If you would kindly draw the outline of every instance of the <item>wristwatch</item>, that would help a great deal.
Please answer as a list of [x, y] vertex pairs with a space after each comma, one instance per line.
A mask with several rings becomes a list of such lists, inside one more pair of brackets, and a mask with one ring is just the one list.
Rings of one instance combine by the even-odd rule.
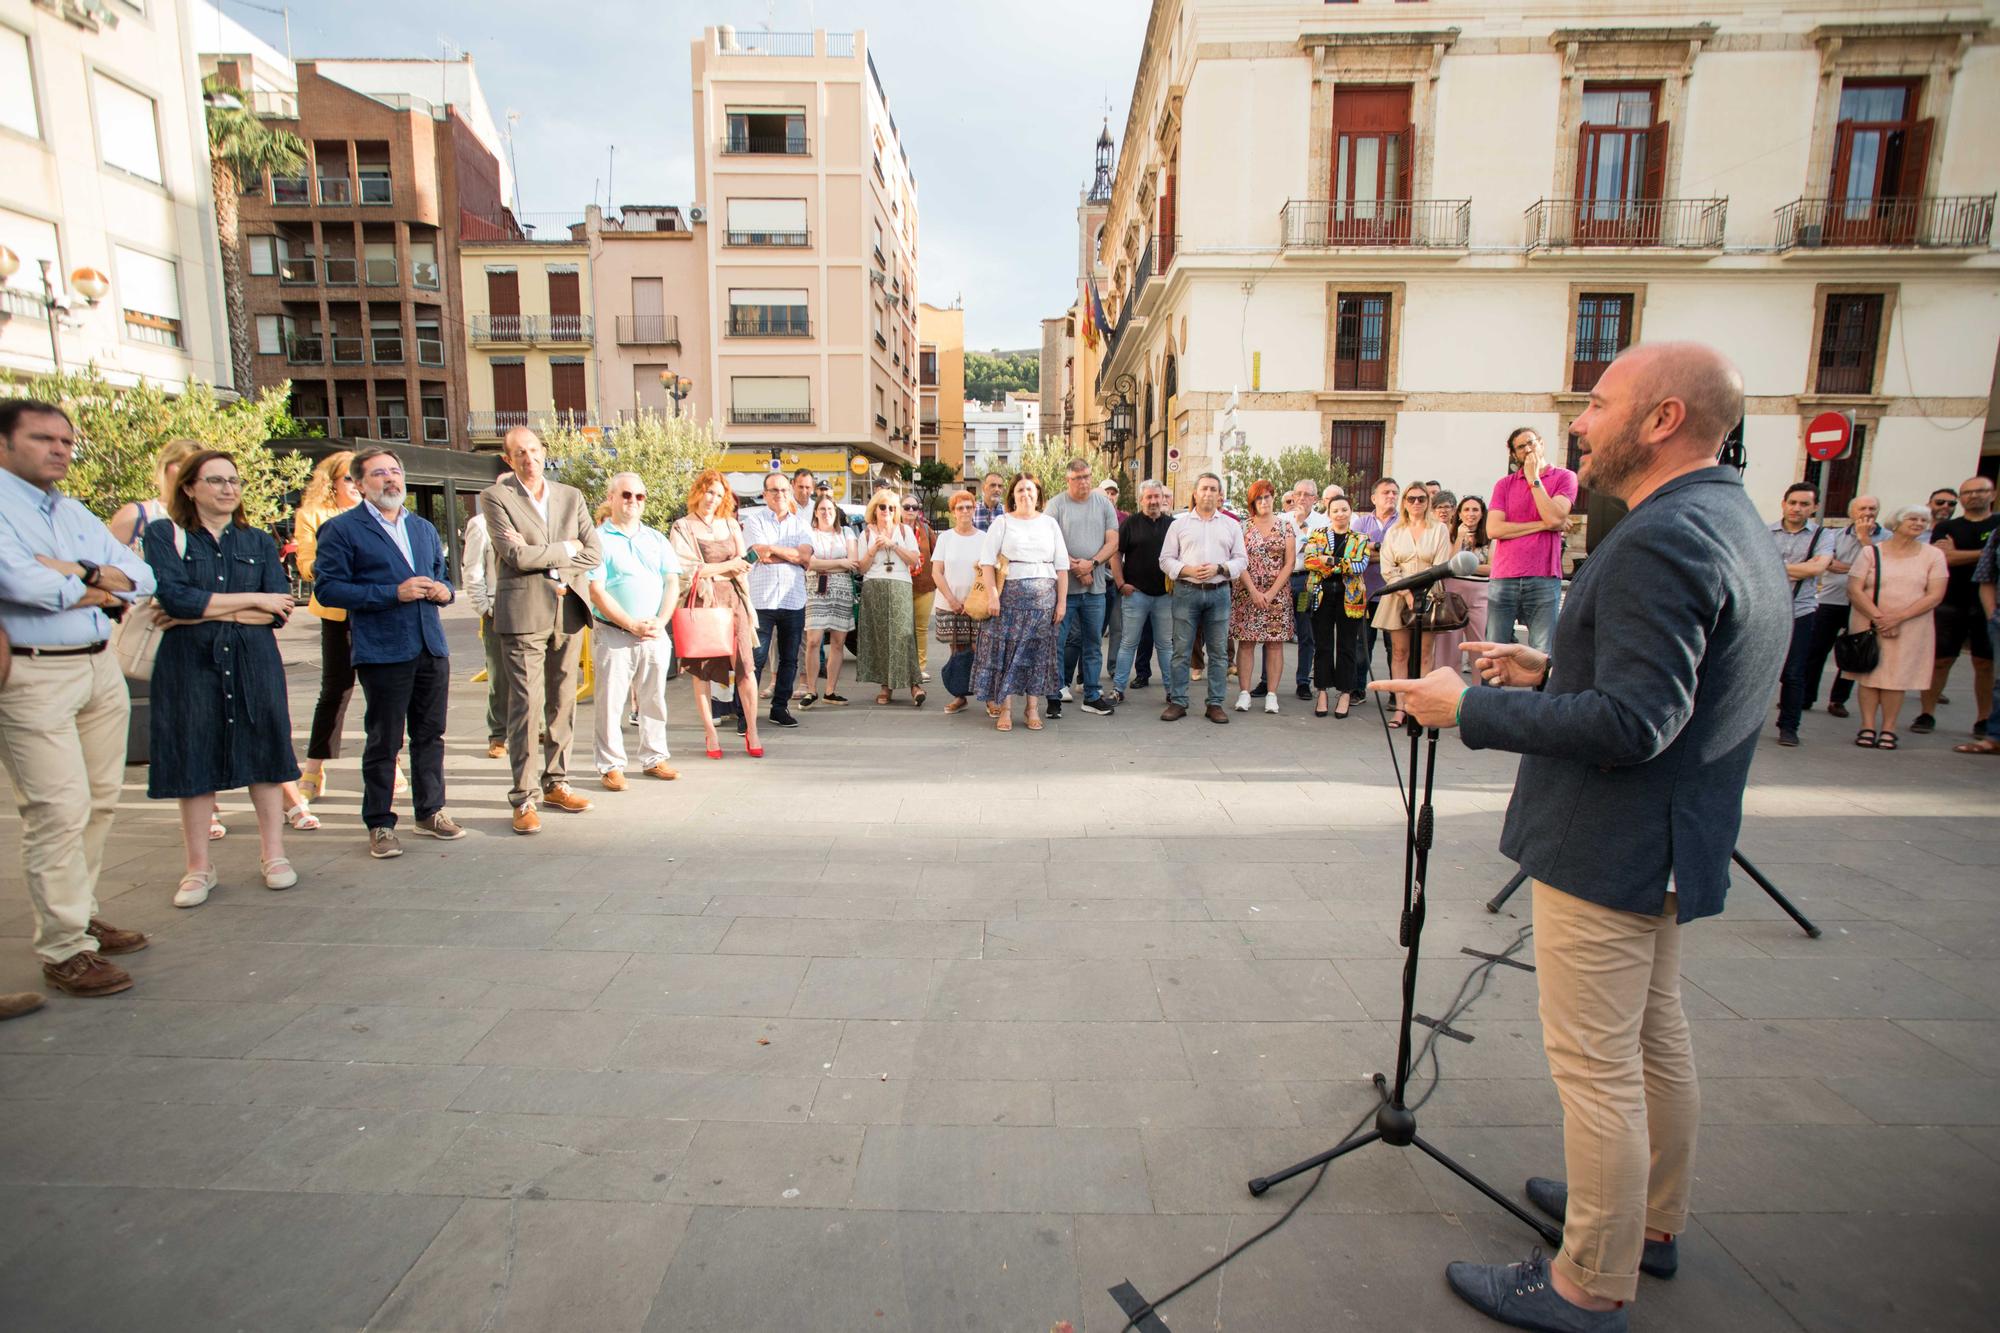
[[76, 562], [81, 568], [80, 580], [86, 587], [95, 588], [100, 571], [101, 566], [88, 560], [80, 559]]

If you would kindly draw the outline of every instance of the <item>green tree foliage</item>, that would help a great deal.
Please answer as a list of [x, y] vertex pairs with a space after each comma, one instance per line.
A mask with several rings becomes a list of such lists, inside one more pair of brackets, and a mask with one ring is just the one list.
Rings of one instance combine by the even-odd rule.
[[542, 434], [552, 471], [563, 482], [582, 490], [593, 513], [606, 496], [608, 478], [620, 472], [633, 472], [643, 480], [648, 496], [645, 523], [663, 531], [684, 512], [686, 497], [695, 477], [705, 468], [719, 466], [724, 451], [712, 425], [641, 409], [637, 417], [608, 432], [586, 433], [575, 425], [555, 425]]
[[[1031, 435], [1026, 437], [1019, 452], [1020, 466], [1015, 470], [997, 469], [1011, 477], [1023, 471], [1037, 479], [1044, 501], [1063, 490], [1066, 484], [1068, 465], [1072, 458], [1081, 457], [1090, 465], [1093, 487], [1113, 474], [1109, 458], [1101, 449], [1089, 448], [1080, 450], [1063, 437]], [[982, 460], [982, 476], [986, 464], [990, 460]]]
[[260, 396], [222, 404], [211, 386], [194, 380], [177, 396], [151, 381], [128, 389], [110, 384], [94, 365], [82, 371], [0, 382], [0, 393], [54, 402], [69, 412], [78, 429], [78, 449], [64, 489], [104, 519], [126, 502], [155, 495], [153, 461], [156, 450], [169, 439], [190, 438], [231, 454], [242, 478], [245, 513], [253, 524], [266, 528], [290, 511], [285, 495], [304, 486], [311, 466], [306, 458], [295, 454], [279, 455], [266, 447], [266, 440], [304, 437], [288, 410], [289, 384], [269, 388]]
[[1039, 391], [1039, 356], [1023, 353], [1003, 354], [969, 351], [965, 355], [965, 395], [968, 400], [988, 403], [998, 401], [1008, 392], [1022, 393]]
[[1326, 453], [1312, 446], [1300, 445], [1283, 450], [1275, 458], [1245, 449], [1231, 451], [1226, 457], [1223, 469], [1228, 501], [1236, 507], [1242, 504], [1253, 481], [1264, 478], [1272, 482], [1279, 494], [1279, 508], [1283, 508], [1282, 495], [1303, 478], [1310, 478], [1319, 490], [1337, 483], [1351, 494], [1356, 480], [1345, 464], [1333, 461]]

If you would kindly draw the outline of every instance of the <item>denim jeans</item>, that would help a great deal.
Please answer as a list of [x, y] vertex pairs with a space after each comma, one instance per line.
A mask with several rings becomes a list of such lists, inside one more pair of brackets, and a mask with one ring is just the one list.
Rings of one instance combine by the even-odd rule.
[[1191, 657], [1196, 634], [1202, 634], [1208, 663], [1204, 675], [1208, 706], [1221, 707], [1228, 685], [1227, 645], [1231, 590], [1227, 584], [1195, 585], [1181, 580], [1175, 584], [1171, 597], [1173, 610], [1173, 646], [1172, 669], [1168, 685], [1168, 702], [1187, 708], [1191, 670]]
[[790, 609], [761, 609], [757, 611], [758, 630], [754, 661], [760, 685], [775, 635], [777, 660], [773, 683], [769, 696], [769, 712], [778, 717], [789, 713], [796, 680], [803, 633], [805, 613], [803, 607]]
[[1527, 645], [1546, 654], [1549, 650], [1561, 600], [1561, 579], [1555, 575], [1492, 579], [1489, 585], [1487, 609], [1487, 635], [1490, 642], [1505, 644], [1515, 643], [1516, 620], [1527, 626]]
[[1123, 625], [1113, 673], [1114, 688], [1122, 694], [1131, 680], [1135, 663], [1145, 665], [1140, 655], [1141, 642], [1150, 627], [1153, 647], [1158, 659], [1161, 679], [1165, 681], [1172, 678], [1170, 652], [1173, 639], [1173, 606], [1169, 595], [1151, 595], [1136, 590], [1123, 599]]
[[1781, 732], [1797, 732], [1806, 696], [1806, 665], [1810, 655], [1815, 615], [1809, 614], [1793, 618], [1788, 652], [1781, 670], [1778, 728]]
[[[1848, 629], [1850, 607], [1846, 603], [1826, 603], [1818, 606], [1814, 619], [1811, 644], [1806, 662], [1804, 706], [1811, 709], [1818, 701], [1824, 670], [1835, 640]], [[1840, 675], [1836, 666], [1835, 678], [1829, 692], [1829, 702], [1844, 705], [1852, 694], [1854, 679]]]
[[[1079, 665], [1085, 702], [1099, 699], [1102, 687], [1102, 646], [1105, 594], [1071, 592], [1068, 597], [1064, 620], [1059, 632], [1062, 640], [1062, 667], [1060, 679], [1065, 682], [1077, 677]], [[1058, 702], [1053, 696], [1050, 703]]]
[[1297, 654], [1295, 685], [1299, 690], [1308, 690], [1312, 685], [1315, 661], [1314, 644], [1315, 629], [1311, 612], [1298, 610], [1300, 600], [1307, 587], [1308, 575], [1303, 572], [1295, 572], [1290, 576], [1289, 585], [1294, 611], [1293, 616]]

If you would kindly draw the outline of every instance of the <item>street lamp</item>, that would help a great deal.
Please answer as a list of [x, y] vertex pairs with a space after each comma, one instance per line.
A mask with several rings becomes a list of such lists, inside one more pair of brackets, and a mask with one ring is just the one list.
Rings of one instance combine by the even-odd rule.
[[1136, 388], [1136, 380], [1129, 374], [1120, 374], [1114, 382], [1113, 392], [1107, 401], [1108, 415], [1105, 442], [1113, 452], [1115, 459], [1121, 459], [1134, 434], [1134, 409], [1133, 394]]
[[693, 382], [671, 370], [662, 370], [659, 376], [662, 387], [674, 403], [674, 417], [679, 418], [682, 414], [681, 403], [693, 393]]
[[56, 284], [54, 261], [45, 258], [38, 261], [42, 279], [42, 292], [12, 288], [11, 280], [21, 267], [21, 257], [9, 247], [0, 244], [0, 290], [12, 292], [41, 310], [49, 326], [52, 360], [56, 374], [63, 374], [60, 334], [61, 324], [68, 318], [72, 327], [81, 327], [81, 321], [71, 316], [72, 308], [80, 302], [85, 309], [94, 309], [110, 291], [110, 280], [102, 271], [82, 265], [71, 272], [67, 289], [59, 289]]

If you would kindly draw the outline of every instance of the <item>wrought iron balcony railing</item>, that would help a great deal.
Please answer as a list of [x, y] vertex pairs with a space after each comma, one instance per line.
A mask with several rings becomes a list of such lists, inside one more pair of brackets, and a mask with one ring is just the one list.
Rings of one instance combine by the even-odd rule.
[[1282, 245], [1286, 250], [1361, 247], [1436, 249], [1464, 249], [1469, 243], [1469, 200], [1292, 200], [1282, 208]]
[[640, 345], [679, 346], [678, 317], [671, 315], [617, 315], [615, 319], [615, 331], [617, 342], [622, 345]]
[[585, 314], [549, 315], [543, 340], [553, 342], [590, 342], [593, 337], [593, 317]]
[[795, 313], [784, 310], [761, 311], [753, 313], [739, 310], [732, 312], [726, 329], [730, 336], [749, 337], [809, 337], [811, 333], [810, 320], [804, 309]]
[[1995, 196], [1925, 196], [1830, 200], [1801, 198], [1777, 210], [1777, 244], [1780, 250], [1850, 247], [1964, 249], [1984, 249], [1990, 244], [1995, 208]]
[[789, 409], [744, 409], [732, 407], [730, 415], [732, 424], [747, 425], [786, 424], [809, 424], [812, 420], [811, 408]]
[[476, 343], [531, 343], [537, 341], [538, 331], [536, 320], [532, 315], [473, 315], [470, 324], [471, 339]]
[[1651, 200], [1617, 199], [1542, 199], [1525, 211], [1528, 250], [1613, 247], [1679, 249], [1719, 249], [1723, 246], [1728, 200], [1720, 198]]
[[784, 135], [730, 134], [720, 139], [720, 152], [724, 155], [758, 155], [803, 156], [810, 154], [810, 139], [802, 135]]
[[800, 248], [810, 245], [810, 233], [806, 230], [746, 230], [730, 229], [726, 232], [725, 243], [730, 246], [743, 247], [767, 247]]

